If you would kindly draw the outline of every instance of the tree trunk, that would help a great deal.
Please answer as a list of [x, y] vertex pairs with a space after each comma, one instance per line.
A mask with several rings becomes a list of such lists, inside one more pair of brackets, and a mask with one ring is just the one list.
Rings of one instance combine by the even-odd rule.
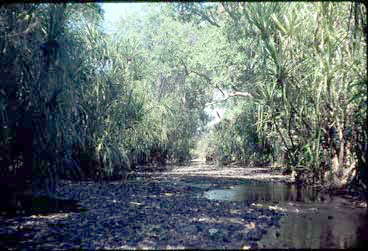
[[[331, 158], [331, 163], [330, 170], [324, 174], [324, 178], [327, 185], [331, 188], [345, 188], [351, 181], [356, 175], [356, 165], [357, 161], [355, 156], [351, 153], [351, 142], [345, 142], [345, 140], [340, 138], [340, 151], [335, 151]], [[342, 135], [339, 131], [339, 136]]]

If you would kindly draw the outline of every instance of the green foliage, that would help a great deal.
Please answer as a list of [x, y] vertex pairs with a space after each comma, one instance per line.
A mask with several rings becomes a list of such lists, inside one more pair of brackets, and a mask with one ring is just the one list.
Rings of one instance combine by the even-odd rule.
[[[332, 159], [337, 158], [339, 173], [354, 166], [350, 160], [354, 154], [365, 156], [366, 151], [358, 138], [364, 138], [362, 121], [366, 121], [361, 109], [366, 106], [366, 91], [362, 84], [366, 79], [366, 40], [364, 36], [366, 8], [358, 3], [284, 3], [280, 4], [270, 3], [224, 3], [212, 4], [210, 8], [194, 4], [187, 6], [183, 4], [176, 4], [176, 17], [183, 21], [196, 23], [200, 20], [210, 26], [219, 27], [227, 39], [228, 55], [223, 72], [232, 72], [228, 78], [224, 73], [216, 74], [223, 79], [223, 91], [237, 97], [236, 91], [246, 91], [251, 98], [244, 101], [253, 109], [245, 109], [237, 114], [235, 119], [224, 120], [216, 127], [220, 159], [239, 152], [249, 150], [254, 141], [267, 142], [272, 148], [267, 159], [277, 162], [282, 162], [289, 167], [308, 167], [318, 178], [327, 168], [332, 167]], [[230, 114], [238, 109], [231, 104], [227, 110]], [[360, 150], [355, 149], [355, 153], [351, 153], [351, 145], [360, 145]], [[242, 139], [235, 137], [235, 130], [239, 130]], [[364, 169], [363, 161], [359, 161], [360, 170]], [[240, 145], [242, 140], [248, 143]]]
[[233, 112], [228, 114], [224, 119], [214, 126], [212, 133], [211, 145], [213, 145], [216, 150], [210, 149], [208, 153], [210, 155], [214, 154], [216, 156], [220, 163], [225, 164], [235, 160], [245, 165], [264, 165], [269, 164], [272, 160], [273, 155], [272, 148], [267, 139], [257, 131], [257, 112], [255, 104], [246, 104], [245, 103], [233, 107]]
[[[366, 68], [365, 7], [357, 3], [224, 3], [158, 4], [147, 8], [141, 17], [131, 16], [122, 19], [116, 33], [107, 35], [102, 29], [103, 11], [98, 4], [47, 4], [18, 4], [1, 6], [0, 31], [1, 74], [0, 99], [1, 126], [6, 129], [1, 131], [1, 161], [4, 170], [14, 166], [14, 160], [24, 161], [18, 174], [25, 182], [32, 174], [37, 188], [52, 187], [62, 172], [72, 164], [79, 177], [90, 178], [123, 177], [125, 172], [143, 164], [185, 161], [189, 159], [198, 139], [203, 138], [209, 155], [216, 155], [221, 164], [237, 160], [245, 164], [273, 164], [278, 161], [289, 167], [307, 167], [318, 176], [337, 158], [340, 169], [351, 164], [348, 159], [355, 159], [360, 167], [366, 166], [367, 139], [366, 129]], [[206, 125], [210, 119], [205, 110], [209, 103], [216, 103], [222, 94], [225, 116], [214, 128], [208, 129]], [[31, 152], [20, 147], [21, 135], [29, 135], [26, 140]], [[32, 130], [30, 134], [24, 133], [21, 128]]]

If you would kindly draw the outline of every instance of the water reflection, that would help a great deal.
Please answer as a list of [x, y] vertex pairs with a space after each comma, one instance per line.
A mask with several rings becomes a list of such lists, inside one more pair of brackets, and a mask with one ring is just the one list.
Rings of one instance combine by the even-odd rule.
[[276, 183], [254, 182], [249, 182], [249, 183], [232, 187], [228, 189], [221, 189], [211, 190], [204, 193], [204, 197], [211, 200], [245, 201], [252, 203], [253, 202], [299, 202], [303, 202], [305, 203], [317, 201], [323, 201], [327, 199], [332, 199], [320, 194], [316, 189], [305, 187], [298, 187], [292, 184]]
[[280, 220], [280, 229], [270, 229], [258, 244], [260, 248], [294, 248], [298, 249], [303, 248], [324, 249], [326, 248], [341, 249], [367, 246], [367, 231], [368, 223], [365, 211], [360, 209], [337, 208], [332, 206], [330, 207], [318, 208], [318, 213], [305, 213], [303, 214], [289, 213]]
[[287, 213], [280, 221], [280, 228], [271, 228], [259, 243], [259, 248], [335, 248], [344, 248], [361, 247], [367, 244], [368, 236], [368, 218], [366, 209], [353, 208], [348, 200], [337, 196], [330, 196], [319, 193], [316, 189], [305, 187], [298, 187], [291, 184], [258, 182], [250, 181], [245, 184], [224, 189], [211, 190], [204, 193], [204, 197], [211, 200], [240, 201], [261, 204], [266, 207], [273, 206], [277, 204], [279, 208], [284, 208]]

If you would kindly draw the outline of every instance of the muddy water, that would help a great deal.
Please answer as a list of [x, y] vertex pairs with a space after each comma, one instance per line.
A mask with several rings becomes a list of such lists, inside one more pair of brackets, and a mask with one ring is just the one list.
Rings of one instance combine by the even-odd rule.
[[343, 248], [362, 247], [367, 245], [368, 235], [368, 222], [367, 209], [359, 208], [353, 208], [351, 199], [323, 194], [312, 188], [298, 187], [294, 185], [278, 182], [255, 181], [247, 180], [242, 185], [230, 186], [225, 189], [214, 189], [206, 191], [200, 195], [210, 200], [231, 201], [244, 201], [255, 207], [262, 207], [285, 213], [280, 221], [278, 226], [271, 227], [258, 243], [258, 248]]

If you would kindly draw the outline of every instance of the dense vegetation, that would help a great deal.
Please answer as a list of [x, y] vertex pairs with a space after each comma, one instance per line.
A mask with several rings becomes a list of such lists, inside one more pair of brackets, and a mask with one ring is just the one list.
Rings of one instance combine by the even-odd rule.
[[333, 186], [341, 187], [352, 181], [356, 174], [366, 182], [367, 150], [367, 93], [366, 50], [366, 8], [360, 3], [226, 3], [204, 7], [198, 4], [186, 5], [177, 5], [180, 19], [188, 21], [206, 22], [218, 28], [219, 33], [226, 37], [226, 48], [223, 52], [222, 71], [216, 76], [221, 76], [219, 84], [226, 101], [226, 116], [212, 131], [212, 145], [220, 161], [225, 163], [234, 159], [239, 160], [246, 164], [254, 163], [286, 167], [289, 171], [294, 170], [299, 174], [305, 172], [303, 181], [314, 183], [321, 181]]
[[[2, 5], [0, 20], [1, 85], [0, 89], [1, 135], [1, 184], [14, 183], [20, 191], [32, 182], [32, 189], [45, 189], [53, 191], [56, 178], [123, 178], [126, 172], [148, 164], [159, 166], [165, 162], [178, 163], [191, 159], [197, 142], [201, 153], [224, 164], [237, 160], [246, 165], [253, 164], [273, 166], [284, 166], [289, 170], [306, 170], [312, 182], [323, 181], [341, 187], [354, 179], [367, 184], [367, 108], [366, 35], [366, 7], [359, 3], [272, 3], [156, 4], [147, 8], [142, 16], [129, 16], [122, 20], [116, 32], [107, 34], [102, 26], [103, 12], [99, 4], [68, 4], [22, 4]], [[206, 126], [211, 119], [205, 108], [218, 107], [225, 111], [223, 119], [213, 127]]]

